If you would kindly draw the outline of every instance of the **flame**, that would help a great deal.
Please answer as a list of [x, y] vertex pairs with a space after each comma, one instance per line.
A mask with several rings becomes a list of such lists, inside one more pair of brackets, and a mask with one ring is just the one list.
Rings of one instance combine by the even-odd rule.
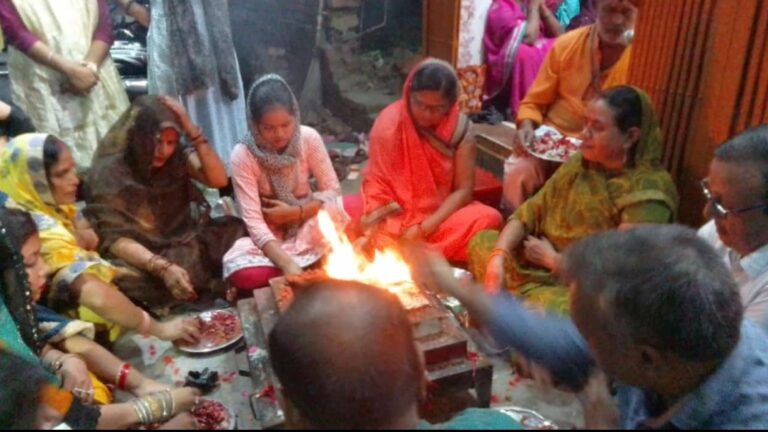
[[390, 248], [375, 251], [372, 261], [363, 255], [356, 252], [352, 244], [344, 233], [339, 231], [328, 213], [323, 210], [318, 213], [318, 221], [320, 230], [323, 236], [329, 242], [330, 250], [325, 260], [324, 271], [328, 276], [335, 279], [361, 282], [387, 290], [398, 296], [405, 307], [410, 309], [426, 305], [427, 301], [421, 293], [413, 280], [409, 266], [397, 251]]

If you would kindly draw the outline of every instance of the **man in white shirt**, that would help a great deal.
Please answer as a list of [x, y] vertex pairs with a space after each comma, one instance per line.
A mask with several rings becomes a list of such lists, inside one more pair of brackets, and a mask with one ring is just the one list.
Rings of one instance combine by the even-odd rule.
[[708, 200], [704, 214], [713, 219], [700, 229], [699, 235], [708, 241], [721, 255], [739, 285], [746, 317], [768, 331], [768, 124], [748, 130], [730, 139], [717, 149], [709, 170], [708, 177], [702, 181], [702, 189]]

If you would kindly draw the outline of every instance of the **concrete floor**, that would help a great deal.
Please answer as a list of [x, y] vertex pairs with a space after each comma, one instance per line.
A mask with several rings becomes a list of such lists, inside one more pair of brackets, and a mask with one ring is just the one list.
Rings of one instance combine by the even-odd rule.
[[[173, 386], [181, 386], [189, 370], [201, 370], [206, 367], [218, 371], [221, 378], [220, 387], [207, 397], [222, 402], [237, 414], [238, 429], [257, 429], [261, 427], [254, 417], [250, 405], [250, 396], [253, 391], [251, 379], [247, 376], [248, 368], [244, 345], [240, 344], [229, 350], [208, 355], [190, 355], [182, 352], [169, 343], [128, 333], [117, 341], [112, 350], [117, 356], [130, 362], [147, 376]], [[542, 388], [532, 381], [519, 379], [507, 361], [493, 357], [494, 373], [492, 407], [514, 406], [534, 410], [563, 429], [581, 428], [583, 424], [580, 405], [573, 395], [548, 388]], [[474, 404], [473, 396], [466, 392], [430, 401], [430, 411], [424, 413], [426, 419], [433, 422], [445, 421], [451, 414]], [[118, 394], [118, 400], [123, 400], [127, 396]]]

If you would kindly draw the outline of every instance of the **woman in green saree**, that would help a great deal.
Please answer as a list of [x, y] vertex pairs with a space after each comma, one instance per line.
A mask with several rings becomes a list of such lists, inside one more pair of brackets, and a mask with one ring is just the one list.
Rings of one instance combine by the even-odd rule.
[[502, 232], [484, 231], [475, 236], [469, 244], [469, 266], [476, 279], [484, 281], [488, 291], [494, 292], [504, 286], [534, 305], [562, 313], [568, 313], [569, 289], [558, 284], [555, 274], [559, 263], [559, 253], [572, 243], [599, 231], [630, 227], [635, 224], [673, 222], [678, 204], [678, 194], [670, 175], [660, 166], [663, 150], [658, 122], [648, 95], [635, 87], [619, 86], [608, 90], [588, 105], [582, 146], [579, 152], [563, 165], [536, 195], [524, 203], [510, 218]]

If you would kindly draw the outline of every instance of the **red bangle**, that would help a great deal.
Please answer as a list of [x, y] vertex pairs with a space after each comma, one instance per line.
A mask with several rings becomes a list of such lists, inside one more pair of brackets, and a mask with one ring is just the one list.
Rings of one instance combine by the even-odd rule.
[[128, 375], [132, 367], [129, 363], [124, 363], [121, 368], [119, 372], [117, 381], [116, 385], [119, 390], [126, 390], [126, 384]]

